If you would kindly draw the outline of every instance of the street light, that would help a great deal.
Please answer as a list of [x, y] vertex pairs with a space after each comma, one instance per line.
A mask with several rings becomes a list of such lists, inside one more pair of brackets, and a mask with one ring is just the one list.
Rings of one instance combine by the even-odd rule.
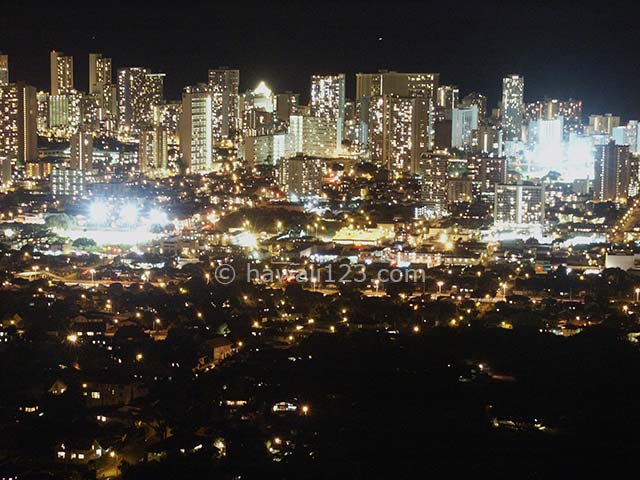
[[444, 284], [444, 282], [442, 281], [438, 281], [437, 283], [438, 289], [438, 293], [441, 294], [442, 292], [442, 287]]
[[92, 285], [95, 285], [94, 276], [96, 272], [96, 270], [94, 269], [90, 269], [91, 279]]
[[639, 303], [640, 301], [640, 288], [636, 287], [635, 289], [636, 299], [636, 303]]

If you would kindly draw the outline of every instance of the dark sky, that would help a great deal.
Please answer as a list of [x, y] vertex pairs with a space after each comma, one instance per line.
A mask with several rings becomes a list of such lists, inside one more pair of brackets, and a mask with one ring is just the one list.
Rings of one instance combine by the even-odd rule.
[[115, 68], [130, 65], [148, 66], [166, 73], [166, 96], [178, 99], [182, 86], [206, 80], [207, 68], [224, 65], [241, 68], [241, 90], [255, 86], [263, 78], [275, 91], [294, 90], [307, 97], [311, 73], [346, 72], [348, 96], [353, 96], [355, 85], [354, 74], [359, 71], [375, 71], [381, 68], [409, 71], [441, 72], [441, 82], [459, 85], [462, 95], [474, 89], [487, 94], [492, 104], [498, 100], [502, 75], [519, 72], [525, 76], [525, 100], [530, 101], [545, 96], [582, 98], [585, 113], [612, 112], [627, 118], [640, 118], [640, 91], [637, 87], [640, 74], [640, 7], [632, 2], [603, 2], [593, 7], [587, 2], [476, 2], [448, 0], [435, 3], [303, 1], [296, 4], [234, 1], [198, 3], [183, 1], [170, 8], [159, 1], [143, 7], [130, 1], [113, 6], [108, 1], [71, 4], [61, 1], [38, 7], [16, 0], [2, 6], [0, 17], [0, 50], [10, 55], [12, 80], [24, 79], [42, 89], [49, 89], [49, 51], [54, 48], [75, 56], [76, 86], [86, 91], [88, 53], [95, 50], [113, 58]]

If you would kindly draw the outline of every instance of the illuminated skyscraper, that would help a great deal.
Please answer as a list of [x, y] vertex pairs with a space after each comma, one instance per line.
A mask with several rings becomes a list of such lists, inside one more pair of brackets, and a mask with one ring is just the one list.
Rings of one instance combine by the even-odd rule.
[[[402, 122], [398, 123], [399, 117], [395, 119], [388, 117], [395, 111], [396, 115], [407, 108], [399, 107], [413, 105], [412, 110], [416, 113], [413, 122], [415, 128], [411, 129], [414, 140], [400, 149], [412, 151], [410, 162], [403, 161], [405, 171], [415, 170], [418, 158], [421, 153], [433, 147], [434, 135], [436, 96], [439, 80], [439, 73], [406, 73], [381, 71], [377, 73], [356, 73], [356, 99], [359, 110], [369, 110], [368, 116], [360, 114], [361, 123], [360, 128], [368, 143], [372, 160], [387, 163], [394, 157], [393, 148], [389, 142], [392, 136], [406, 137], [407, 127], [396, 130]], [[399, 104], [394, 108], [387, 108], [394, 103]], [[391, 98], [399, 98], [403, 100], [388, 100]], [[392, 142], [399, 146], [399, 141]], [[406, 124], [407, 115], [402, 115], [405, 119]]]
[[12, 166], [9, 157], [3, 156], [0, 155], [0, 189], [7, 188], [5, 187], [9, 186], [12, 180]]
[[0, 54], [0, 86], [5, 86], [9, 84], [9, 64], [8, 55], [4, 54]]
[[257, 136], [250, 136], [244, 137], [244, 159], [250, 167], [257, 165], [270, 165], [274, 166], [276, 162], [285, 157], [294, 155], [296, 154], [287, 152], [287, 139], [288, 135], [283, 133]]
[[614, 140], [605, 145], [596, 145], [595, 150], [595, 168], [594, 191], [594, 200], [603, 201], [626, 202], [628, 196], [629, 186], [632, 177], [631, 166], [631, 158], [628, 145], [615, 145]]
[[168, 161], [168, 135], [166, 130], [158, 126], [142, 131], [140, 135], [138, 156], [139, 162], [139, 169], [142, 173], [146, 173], [166, 169]]
[[226, 138], [231, 138], [235, 136], [239, 129], [239, 79], [240, 71], [236, 69], [231, 69], [224, 67], [208, 70], [208, 86], [211, 92], [213, 129], [212, 133], [214, 141], [217, 142]]
[[617, 145], [629, 145], [631, 153], [638, 154], [640, 150], [640, 122], [631, 119], [626, 126], [614, 127], [612, 130], [612, 138]]
[[51, 51], [50, 55], [51, 85], [51, 95], [57, 95], [66, 94], [74, 89], [73, 57], [66, 55], [62, 52]]
[[91, 132], [79, 130], [71, 136], [70, 143], [70, 167], [73, 169], [84, 172], [89, 172], [92, 170], [93, 158], [93, 136]]
[[177, 102], [169, 102], [164, 104], [158, 105], [154, 107], [154, 118], [153, 125], [158, 127], [168, 133], [167, 141], [168, 145], [176, 146], [178, 142], [180, 124], [180, 120], [182, 112], [182, 101]]
[[563, 130], [563, 134], [566, 140], [571, 133], [581, 133], [582, 129], [582, 101], [570, 99], [569, 100], [545, 99], [545, 100], [527, 104], [525, 110], [525, 118], [530, 122], [541, 120], [546, 121], [556, 120], [562, 116]]
[[589, 115], [589, 123], [590, 133], [594, 134], [598, 134], [611, 135], [614, 128], [619, 127], [620, 125], [620, 117], [609, 113], [602, 115]]
[[452, 112], [452, 128], [451, 147], [460, 149], [469, 148], [472, 146], [474, 137], [473, 132], [478, 129], [478, 110], [476, 105], [464, 108], [454, 108]]
[[392, 174], [416, 173], [419, 156], [429, 149], [429, 101], [421, 97], [407, 97], [403, 98], [386, 95], [371, 99], [369, 125], [369, 148], [372, 160], [387, 167]]
[[45, 136], [48, 134], [49, 122], [49, 93], [42, 91], [37, 92], [37, 131], [38, 135]]
[[330, 119], [306, 115], [295, 114], [290, 116], [290, 120], [288, 132], [286, 139], [286, 152], [290, 155], [295, 155], [299, 153], [310, 156], [321, 157], [330, 157], [334, 155], [336, 142], [336, 134], [335, 123]]
[[345, 91], [345, 74], [339, 74], [337, 75], [314, 75], [311, 79], [311, 91], [310, 112], [312, 116], [325, 119], [335, 124], [336, 134], [336, 148], [340, 148], [343, 139], [344, 117]]
[[505, 157], [489, 157], [483, 156], [480, 160], [478, 180], [479, 178], [479, 189], [480, 193], [494, 193], [497, 184], [505, 183], [507, 180], [507, 161]]
[[483, 120], [487, 115], [487, 101], [486, 96], [476, 92], [472, 92], [467, 95], [459, 102], [462, 107], [469, 107], [475, 105], [478, 110], [478, 116], [479, 120]]
[[545, 213], [545, 201], [544, 186], [540, 185], [506, 184], [500, 184], [495, 186], [494, 220], [494, 224], [500, 226], [505, 226], [521, 224], [536, 224], [540, 225], [544, 223]]
[[459, 90], [457, 86], [447, 85], [443, 85], [437, 88], [437, 100], [436, 102], [437, 106], [445, 109], [450, 110], [459, 106]]
[[36, 88], [19, 82], [0, 87], [0, 158], [8, 159], [12, 164], [21, 163], [37, 159], [37, 107]]
[[153, 118], [153, 107], [164, 102], [164, 74], [153, 74], [149, 69], [140, 67], [130, 67], [118, 70], [117, 88], [118, 96], [118, 126], [121, 134], [125, 136], [137, 135], [142, 129], [152, 124]]
[[524, 85], [524, 77], [517, 75], [513, 75], [503, 78], [501, 113], [502, 125], [504, 133], [504, 137], [505, 141], [518, 140], [521, 138], [524, 112], [524, 103], [523, 99]]
[[403, 97], [420, 97], [432, 99], [435, 104], [436, 98], [436, 93], [439, 82], [439, 74], [435, 73], [403, 73], [391, 71], [381, 71], [377, 73], [360, 73], [356, 74], [356, 100], [366, 97], [371, 97], [383, 95], [393, 95]]
[[202, 84], [194, 87], [186, 87], [183, 93], [181, 125], [180, 146], [186, 167], [191, 173], [204, 172], [210, 171], [212, 167], [212, 104], [211, 93], [207, 85]]
[[422, 179], [421, 184], [421, 199], [430, 216], [438, 217], [447, 212], [448, 178], [448, 172], [449, 156], [444, 152], [434, 152], [430, 153], [423, 153], [419, 159], [418, 172]]
[[99, 53], [89, 53], [89, 93], [98, 94], [102, 95], [105, 85], [110, 85], [112, 82], [112, 59], [104, 57]]
[[285, 193], [301, 198], [319, 195], [321, 191], [324, 162], [321, 159], [302, 155], [298, 155], [293, 157], [281, 160], [278, 167], [278, 182]]

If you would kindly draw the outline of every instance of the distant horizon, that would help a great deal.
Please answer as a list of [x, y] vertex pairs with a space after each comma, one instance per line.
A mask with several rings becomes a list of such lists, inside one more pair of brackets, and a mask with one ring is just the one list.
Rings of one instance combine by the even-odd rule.
[[603, 14], [601, 9], [571, 2], [563, 4], [512, 5], [489, 2], [479, 5], [466, 1], [455, 1], [444, 4], [395, 3], [386, 9], [366, 3], [344, 4], [325, 2], [315, 5], [196, 5], [174, 15], [161, 8], [155, 10], [84, 7], [8, 5], [0, 21], [0, 50], [9, 56], [11, 81], [23, 80], [42, 90], [49, 90], [49, 51], [56, 49], [74, 56], [75, 85], [78, 90], [87, 91], [88, 53], [98, 52], [114, 59], [114, 69], [129, 66], [145, 66], [166, 74], [165, 94], [168, 99], [179, 99], [184, 86], [206, 81], [207, 70], [222, 65], [240, 69], [241, 92], [254, 87], [263, 79], [275, 92], [299, 92], [303, 101], [309, 96], [309, 77], [315, 73], [346, 73], [348, 98], [353, 98], [356, 73], [386, 70], [440, 73], [442, 84], [458, 85], [462, 96], [474, 90], [487, 96], [489, 108], [496, 107], [501, 91], [501, 77], [515, 72], [525, 77], [525, 102], [550, 98], [583, 100], [583, 115], [611, 113], [625, 120], [640, 118], [640, 91], [635, 87], [640, 65], [632, 60], [636, 55], [634, 46], [640, 44], [640, 32], [635, 28], [620, 28], [632, 21], [638, 5], [615, 3]]

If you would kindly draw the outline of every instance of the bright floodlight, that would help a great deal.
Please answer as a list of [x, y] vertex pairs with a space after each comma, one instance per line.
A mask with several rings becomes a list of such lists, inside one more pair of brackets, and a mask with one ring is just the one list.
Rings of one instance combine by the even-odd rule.
[[168, 218], [166, 213], [158, 209], [154, 209], [149, 212], [149, 216], [148, 216], [150, 224], [159, 224], [165, 226], [168, 222]]
[[120, 213], [120, 217], [123, 223], [128, 225], [132, 225], [136, 223], [138, 216], [138, 208], [133, 204], [127, 204], [122, 207]]
[[109, 210], [107, 204], [101, 201], [96, 201], [90, 205], [89, 212], [91, 221], [96, 224], [102, 224], [106, 223], [109, 214]]

